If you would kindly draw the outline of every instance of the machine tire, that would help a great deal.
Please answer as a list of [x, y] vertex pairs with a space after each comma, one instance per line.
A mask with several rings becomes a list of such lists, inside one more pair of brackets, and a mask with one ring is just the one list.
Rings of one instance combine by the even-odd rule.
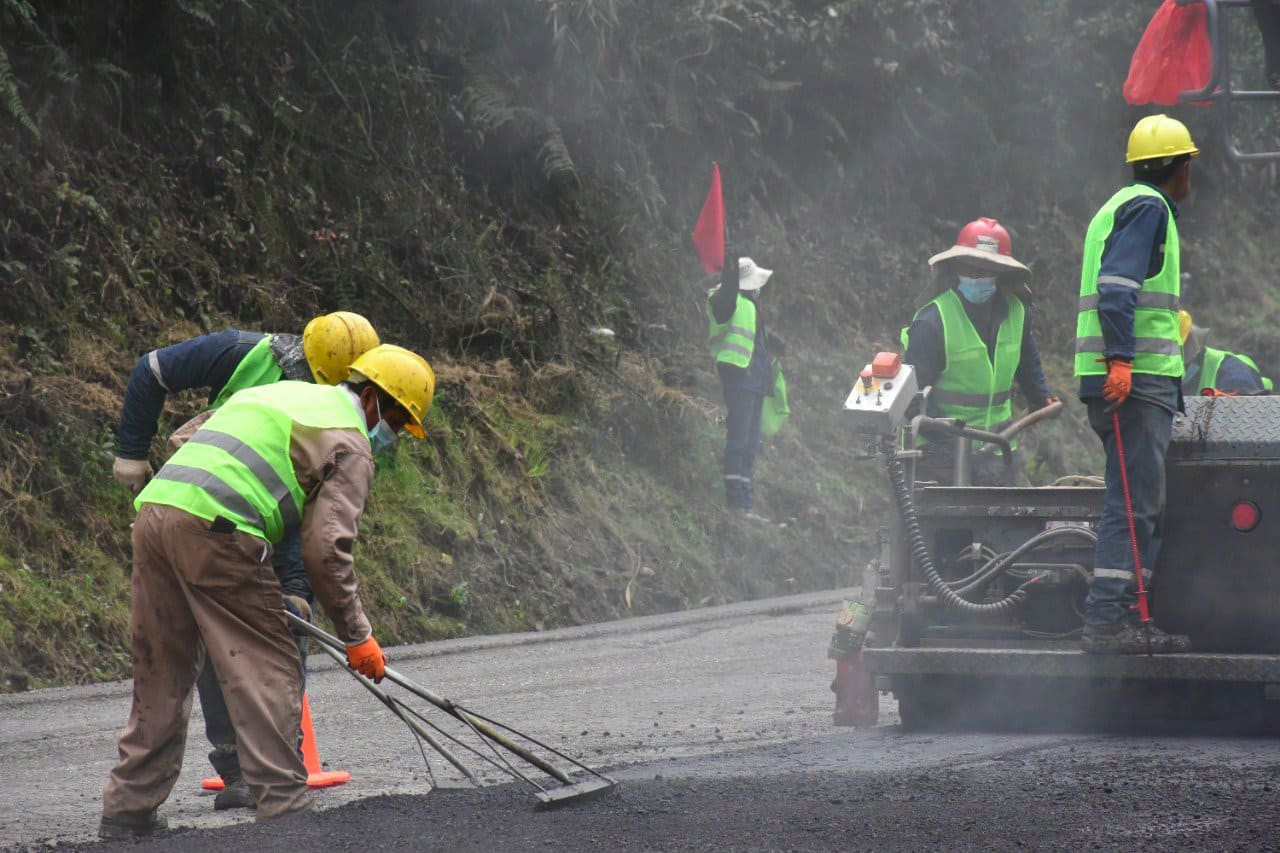
[[929, 729], [936, 724], [939, 718], [938, 692], [921, 677], [913, 677], [908, 680], [904, 679], [904, 683], [894, 685], [894, 693], [897, 699], [901, 729], [905, 731], [920, 731]]

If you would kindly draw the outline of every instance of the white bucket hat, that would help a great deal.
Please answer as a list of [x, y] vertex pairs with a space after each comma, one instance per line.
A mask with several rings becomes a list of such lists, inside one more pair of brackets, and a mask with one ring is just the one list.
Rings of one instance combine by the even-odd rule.
[[740, 257], [739, 262], [739, 290], [744, 291], [755, 291], [761, 289], [773, 274], [772, 270], [759, 267], [750, 257]]

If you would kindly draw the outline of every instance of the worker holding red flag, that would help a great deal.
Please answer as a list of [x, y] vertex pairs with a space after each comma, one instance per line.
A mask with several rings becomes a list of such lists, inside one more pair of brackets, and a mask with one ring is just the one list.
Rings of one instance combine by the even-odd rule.
[[706, 311], [709, 323], [709, 343], [727, 407], [723, 476], [728, 504], [751, 521], [768, 522], [754, 511], [753, 468], [761, 437], [766, 401], [772, 405], [767, 430], [775, 432], [787, 415], [785, 380], [775, 358], [784, 355], [784, 344], [778, 336], [766, 330], [759, 308], [760, 292], [773, 273], [744, 256], [729, 264], [725, 244], [725, 213], [719, 165], [713, 164], [711, 185], [692, 236], [701, 263], [708, 273], [722, 272], [722, 282], [708, 293]]

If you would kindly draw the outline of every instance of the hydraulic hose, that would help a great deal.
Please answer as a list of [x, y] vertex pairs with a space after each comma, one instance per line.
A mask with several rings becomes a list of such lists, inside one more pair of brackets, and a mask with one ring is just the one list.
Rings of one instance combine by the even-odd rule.
[[962, 596], [974, 591], [996, 577], [1016, 559], [1056, 538], [1069, 537], [1079, 537], [1095, 544], [1097, 537], [1091, 530], [1080, 527], [1058, 527], [1042, 531], [1026, 541], [1012, 551], [998, 556], [983, 567], [960, 582], [947, 584]]
[[897, 457], [893, 442], [881, 442], [880, 449], [885, 457], [887, 470], [894, 489], [895, 498], [904, 526], [912, 559], [923, 573], [929, 590], [947, 607], [967, 614], [987, 616], [1002, 616], [1008, 614], [1023, 604], [1029, 596], [1028, 587], [1039, 578], [1034, 578], [1020, 585], [1013, 593], [996, 602], [978, 604], [964, 599], [944, 581], [936, 571], [919, 525], [904, 465]]

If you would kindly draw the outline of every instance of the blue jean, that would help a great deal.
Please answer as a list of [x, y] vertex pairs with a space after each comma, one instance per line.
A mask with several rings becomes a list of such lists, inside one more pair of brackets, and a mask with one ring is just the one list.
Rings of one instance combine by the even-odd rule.
[[[1095, 553], [1093, 577], [1085, 603], [1084, 625], [1087, 630], [1107, 632], [1115, 630], [1126, 620], [1133, 618], [1137, 601], [1132, 549], [1112, 413], [1106, 411], [1107, 403], [1100, 398], [1086, 399], [1090, 424], [1103, 443], [1106, 454], [1105, 496]], [[1131, 396], [1115, 413], [1118, 417], [1124, 451], [1138, 547], [1147, 587], [1160, 550], [1162, 517], [1165, 498], [1165, 459], [1171, 436], [1173, 412], [1163, 406]]]
[[[206, 736], [212, 745], [236, 744], [237, 739], [215, 670], [210, 658], [206, 655], [204, 665], [197, 678], [196, 685], [205, 722]], [[278, 543], [273, 552], [273, 568], [284, 594], [305, 598], [310, 603], [314, 603], [301, 554], [301, 535], [295, 535]], [[305, 637], [297, 639], [303, 663], [302, 684], [305, 690], [307, 649]]]
[[722, 384], [726, 404], [728, 412], [726, 422], [726, 441], [723, 470], [727, 501], [732, 508], [749, 510], [753, 504], [752, 474], [756, 455], [760, 444], [761, 421], [764, 399], [764, 395], [729, 384]]

